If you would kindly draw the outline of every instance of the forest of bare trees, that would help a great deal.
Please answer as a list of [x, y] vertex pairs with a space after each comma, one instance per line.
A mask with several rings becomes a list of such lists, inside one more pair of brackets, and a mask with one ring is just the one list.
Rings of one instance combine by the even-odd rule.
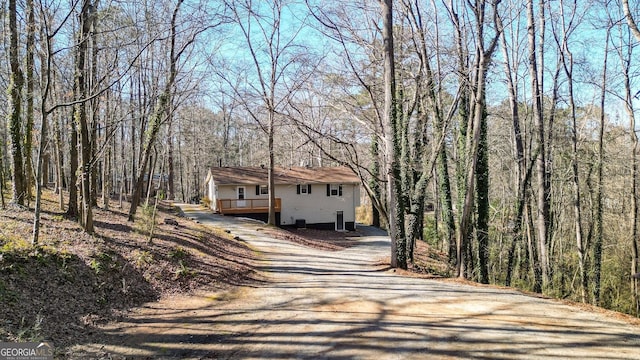
[[1, 207], [30, 207], [34, 213], [33, 245], [38, 243], [42, 191], [47, 188], [59, 194], [59, 207], [90, 233], [94, 232], [92, 208], [126, 207], [132, 222], [138, 209], [153, 197], [186, 202], [200, 202], [206, 173], [211, 166], [268, 166], [271, 174], [275, 166], [350, 166], [360, 177], [374, 223], [388, 228], [392, 241], [390, 262], [393, 267], [411, 268], [417, 241], [425, 241], [448, 256], [452, 275], [487, 284], [499, 284], [605, 307], [639, 316], [638, 292], [638, 142], [636, 123], [640, 59], [635, 49], [640, 42], [640, 4], [626, 0], [371, 0], [355, 2], [302, 0], [235, 0], [203, 1], [9, 0], [0, 2], [2, 38], [0, 80], [1, 118], [0, 175]]

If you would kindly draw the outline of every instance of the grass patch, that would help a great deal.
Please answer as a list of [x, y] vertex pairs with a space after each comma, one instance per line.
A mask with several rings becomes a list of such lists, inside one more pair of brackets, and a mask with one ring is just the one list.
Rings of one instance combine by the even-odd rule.
[[3, 236], [0, 240], [0, 254], [20, 254], [31, 251], [33, 247], [30, 242], [27, 241], [22, 238], [15, 236]]
[[28, 323], [23, 316], [21, 322], [20, 327], [16, 335], [16, 340], [19, 342], [36, 342], [44, 340], [43, 336], [41, 334], [43, 326], [44, 317], [39, 312], [33, 322], [34, 323]]
[[105, 272], [115, 268], [117, 266], [117, 262], [114, 260], [113, 255], [108, 252], [101, 252], [93, 256], [88, 266], [93, 270], [96, 275], [99, 275]]
[[137, 250], [135, 253], [134, 257], [134, 261], [136, 268], [140, 269], [148, 266], [153, 262], [154, 258], [153, 259], [153, 254], [148, 251], [143, 251]]
[[175, 261], [180, 261], [180, 262], [188, 258], [190, 255], [189, 251], [179, 246], [174, 247], [169, 253], [169, 258]]
[[51, 221], [54, 222], [63, 222], [65, 219], [64, 215], [60, 214], [59, 214], [51, 217]]
[[176, 279], [183, 278], [187, 278], [195, 276], [198, 273], [192, 269], [187, 266], [183, 260], [180, 260], [179, 263], [178, 267], [175, 272], [175, 277]]

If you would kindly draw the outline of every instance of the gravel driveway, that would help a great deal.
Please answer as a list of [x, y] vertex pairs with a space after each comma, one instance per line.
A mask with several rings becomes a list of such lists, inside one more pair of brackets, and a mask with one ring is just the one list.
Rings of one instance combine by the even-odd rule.
[[260, 267], [269, 281], [255, 287], [245, 287], [232, 292], [166, 299], [138, 309], [126, 320], [105, 326], [106, 340], [103, 344], [82, 345], [81, 352], [113, 357], [138, 356], [154, 358], [313, 359], [511, 359], [640, 359], [640, 327], [629, 324], [605, 312], [590, 312], [553, 300], [541, 299], [510, 290], [401, 276], [377, 264], [389, 254], [389, 239], [381, 234], [359, 238], [360, 245], [338, 252], [329, 252], [298, 246], [288, 242], [267, 237], [257, 230], [261, 225], [213, 215], [189, 205], [181, 205], [187, 216], [203, 223], [227, 229], [244, 240], [261, 255]]

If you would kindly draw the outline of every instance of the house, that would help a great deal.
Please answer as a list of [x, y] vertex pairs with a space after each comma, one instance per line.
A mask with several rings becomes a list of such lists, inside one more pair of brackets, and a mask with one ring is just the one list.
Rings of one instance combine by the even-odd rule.
[[[281, 168], [277, 167], [274, 173], [276, 205], [276, 222], [278, 226], [292, 226], [339, 230], [355, 230], [355, 209], [360, 203], [360, 179], [348, 167], [301, 167]], [[268, 169], [261, 167], [214, 167], [209, 170], [205, 183], [207, 197], [211, 200], [210, 205], [213, 210], [221, 214], [248, 217], [266, 221], [268, 216], [269, 191], [268, 186]]]

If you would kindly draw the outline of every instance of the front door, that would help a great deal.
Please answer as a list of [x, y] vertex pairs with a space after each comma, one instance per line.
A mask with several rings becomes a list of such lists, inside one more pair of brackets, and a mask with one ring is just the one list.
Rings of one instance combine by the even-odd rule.
[[246, 188], [244, 187], [238, 187], [237, 190], [237, 207], [246, 207], [245, 194]]
[[344, 218], [343, 211], [337, 211], [336, 222], [336, 230], [339, 231], [343, 231], [344, 229]]

